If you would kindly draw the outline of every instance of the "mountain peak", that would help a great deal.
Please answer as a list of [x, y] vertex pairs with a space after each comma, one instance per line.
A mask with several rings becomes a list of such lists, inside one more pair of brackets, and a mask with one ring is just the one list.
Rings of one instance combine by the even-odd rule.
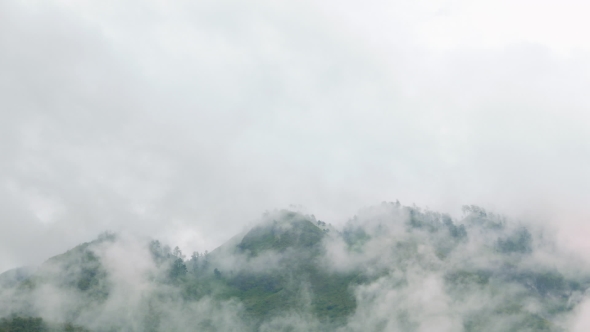
[[255, 227], [248, 232], [237, 247], [241, 252], [248, 252], [254, 256], [258, 255], [261, 251], [271, 250], [283, 252], [290, 248], [295, 249], [309, 249], [319, 244], [324, 236], [324, 231], [317, 226], [308, 218], [301, 214], [289, 211], [282, 211], [266, 220], [261, 224]]

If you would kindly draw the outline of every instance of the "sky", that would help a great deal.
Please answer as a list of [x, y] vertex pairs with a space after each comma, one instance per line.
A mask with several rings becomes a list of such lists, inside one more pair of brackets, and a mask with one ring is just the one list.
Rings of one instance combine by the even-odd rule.
[[107, 230], [161, 240], [189, 252], [211, 250], [254, 223], [266, 210], [294, 208], [331, 223], [341, 224], [363, 207], [396, 200], [460, 217], [461, 205], [473, 204], [513, 217], [549, 224], [559, 233], [564, 244], [580, 252], [590, 249], [590, 213], [585, 206], [590, 198], [590, 101], [587, 93], [590, 83], [590, 24], [585, 15], [590, 7], [584, 1], [362, 1], [170, 1], [0, 0], [0, 263], [0, 271], [24, 265], [35, 265]]

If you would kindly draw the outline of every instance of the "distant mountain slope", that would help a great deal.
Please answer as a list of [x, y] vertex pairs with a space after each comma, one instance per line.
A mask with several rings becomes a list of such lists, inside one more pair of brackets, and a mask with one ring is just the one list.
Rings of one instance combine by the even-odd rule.
[[264, 216], [257, 226], [210, 253], [195, 253], [188, 258], [178, 249], [153, 240], [148, 244], [107, 234], [94, 241], [80, 245], [65, 253], [51, 258], [36, 270], [15, 270], [0, 275], [0, 317], [4, 317], [0, 331], [14, 324], [41, 324], [33, 317], [41, 317], [46, 329], [83, 328], [94, 331], [126, 330], [131, 331], [250, 331], [300, 330], [377, 331], [559, 331], [567, 330], [590, 285], [590, 269], [581, 261], [561, 253], [542, 229], [515, 222], [473, 206], [464, 207], [464, 217], [458, 222], [447, 215], [391, 203], [362, 210], [340, 230], [310, 216], [288, 211], [277, 211]]
[[29, 279], [35, 272], [37, 268], [31, 267], [22, 267], [18, 268], [12, 269], [0, 274], [0, 288], [7, 288], [14, 287], [18, 285], [25, 280]]
[[237, 247], [239, 253], [245, 254], [246, 260], [271, 252], [281, 254], [279, 261], [273, 261], [277, 266], [269, 271], [237, 271], [226, 276], [226, 272], [220, 275], [232, 289], [233, 293], [245, 304], [246, 310], [256, 316], [263, 317], [281, 310], [295, 309], [305, 300], [298, 297], [304, 290], [310, 293], [310, 304], [317, 316], [333, 320], [344, 317], [352, 312], [356, 305], [350, 289], [358, 274], [333, 272], [322, 270], [320, 257], [323, 252], [322, 241], [326, 232], [304, 216], [290, 212], [283, 212], [278, 218], [258, 226], [247, 233]]

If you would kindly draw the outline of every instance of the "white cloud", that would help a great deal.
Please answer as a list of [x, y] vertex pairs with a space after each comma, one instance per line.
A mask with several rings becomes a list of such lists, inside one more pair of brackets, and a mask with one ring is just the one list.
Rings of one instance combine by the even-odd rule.
[[[586, 92], [589, 83], [586, 32], [583, 3], [524, 2], [405, 1], [393, 4], [348, 2], [296, 3], [213, 1], [190, 2], [132, 1], [93, 2], [89, 1], [7, 2], [0, 4], [0, 102], [1, 190], [0, 271], [22, 264], [37, 263], [107, 229], [157, 237], [164, 235], [187, 251], [213, 249], [267, 209], [300, 204], [323, 220], [339, 222], [363, 206], [398, 199], [456, 214], [461, 205], [474, 203], [509, 213], [562, 222], [567, 234], [583, 239], [588, 231], [581, 232], [590, 181], [585, 167], [590, 157]], [[36, 201], [11, 194], [9, 186], [37, 195]]]

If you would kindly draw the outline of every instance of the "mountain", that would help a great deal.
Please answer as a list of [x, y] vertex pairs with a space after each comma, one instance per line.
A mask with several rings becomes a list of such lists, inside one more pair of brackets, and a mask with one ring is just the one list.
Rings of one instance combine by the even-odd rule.
[[7, 288], [14, 287], [18, 285], [22, 282], [30, 278], [34, 273], [36, 269], [33, 267], [22, 267], [13, 269], [0, 274], [0, 288]]
[[475, 206], [464, 206], [464, 216], [457, 221], [445, 214], [404, 206], [395, 201], [362, 210], [342, 227], [338, 228], [307, 215], [285, 210], [265, 214], [258, 225], [209, 253], [194, 253], [187, 259], [180, 250], [153, 240], [148, 242], [107, 234], [49, 259], [38, 268], [13, 270], [0, 274], [0, 331], [120, 331], [522, 331], [566, 331], [580, 318], [578, 311], [590, 286], [590, 271], [585, 261], [560, 251], [547, 230], [534, 225], [517, 222]]

